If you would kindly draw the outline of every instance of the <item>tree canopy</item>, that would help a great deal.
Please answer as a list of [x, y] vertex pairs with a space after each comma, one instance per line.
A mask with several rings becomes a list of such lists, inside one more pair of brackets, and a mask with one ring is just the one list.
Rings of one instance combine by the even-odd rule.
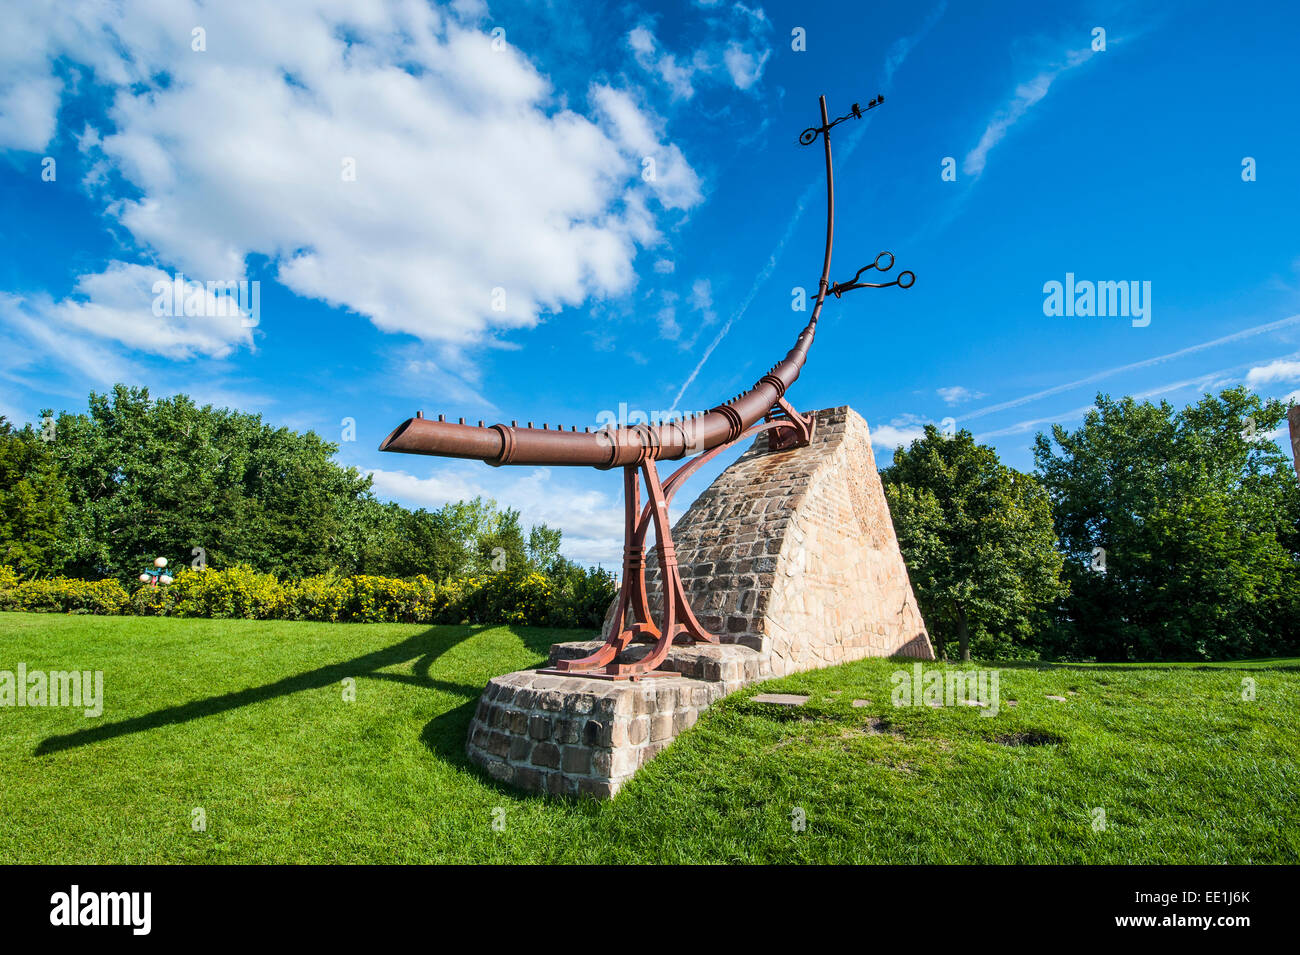
[[1050, 496], [1071, 594], [1063, 603], [1051, 652], [1111, 660], [1208, 659], [1268, 655], [1300, 645], [1300, 493], [1288, 456], [1273, 443], [1287, 410], [1280, 401], [1265, 401], [1243, 388], [1233, 388], [1182, 409], [1102, 395], [1076, 431], [1055, 425], [1050, 436], [1038, 435], [1035, 448], [1036, 465]]
[[271, 426], [258, 415], [197, 405], [184, 394], [153, 400], [147, 390], [117, 385], [110, 394], [90, 394], [87, 413], [43, 413], [44, 428], [16, 430], [0, 418], [0, 561], [15, 566], [23, 576], [65, 574], [78, 577], [132, 579], [157, 556], [220, 568], [244, 563], [286, 579], [329, 572], [407, 577], [423, 572], [436, 580], [500, 570], [547, 569], [558, 560], [561, 533], [542, 524], [524, 532], [519, 513], [483, 499], [450, 503], [436, 510], [410, 509], [374, 497], [369, 476], [333, 460], [338, 447], [313, 433]]
[[1016, 657], [1031, 651], [1052, 606], [1064, 589], [1060, 579], [1062, 559], [1055, 546], [1051, 511], [1045, 490], [1032, 478], [1000, 463], [993, 448], [977, 444], [968, 430], [950, 438], [928, 425], [924, 437], [895, 452], [893, 463], [881, 475], [895, 527], [922, 614], [941, 655], [953, 643], [962, 660], [970, 659], [972, 644], [981, 656]]

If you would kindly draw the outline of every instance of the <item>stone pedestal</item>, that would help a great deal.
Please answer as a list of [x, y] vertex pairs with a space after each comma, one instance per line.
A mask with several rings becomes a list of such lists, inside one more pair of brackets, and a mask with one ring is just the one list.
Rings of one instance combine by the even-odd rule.
[[[898, 655], [933, 660], [933, 651], [910, 585], [875, 464], [868, 425], [853, 409], [844, 406], [816, 412], [816, 429], [810, 446], [777, 453], [769, 450], [767, 431], [701, 494], [672, 530], [679, 566], [688, 599], [702, 624], [724, 641], [753, 647], [767, 657], [767, 675], [780, 675], [873, 656]], [[652, 615], [660, 616], [662, 601], [657, 561], [651, 549], [647, 577]], [[605, 623], [605, 636], [611, 627], [612, 606]]]
[[[610, 798], [637, 769], [697, 721], [699, 713], [714, 701], [762, 677], [766, 671], [762, 654], [741, 645], [673, 647], [662, 669], [668, 675], [649, 677], [633, 682], [519, 671], [491, 679], [480, 700], [469, 732], [468, 756], [496, 779], [533, 792]], [[548, 664], [589, 655], [601, 644], [599, 640], [554, 644]], [[629, 646], [624, 659], [634, 660], [652, 649], [647, 643]]]
[[[809, 447], [780, 452], [769, 451], [766, 432], [700, 496], [673, 529], [683, 582], [698, 619], [723, 640], [722, 644], [672, 647], [661, 674], [634, 682], [520, 671], [490, 680], [469, 729], [468, 755], [494, 778], [532, 792], [610, 797], [640, 767], [696, 721], [700, 712], [717, 699], [760, 679], [872, 656], [903, 656], [933, 660], [933, 652], [908, 579], [876, 469], [866, 422], [847, 406], [818, 412], [816, 430]], [[586, 656], [602, 641], [555, 644], [549, 662]], [[652, 556], [647, 576], [652, 612], [658, 618], [662, 602], [657, 564]], [[625, 662], [649, 652], [650, 646], [636, 643], [623, 652]]]

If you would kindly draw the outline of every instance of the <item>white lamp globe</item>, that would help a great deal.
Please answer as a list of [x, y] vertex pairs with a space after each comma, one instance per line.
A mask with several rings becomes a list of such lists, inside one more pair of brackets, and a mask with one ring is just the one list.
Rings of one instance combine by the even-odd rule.
[[169, 584], [173, 582], [173, 578], [169, 575], [165, 574], [162, 574], [159, 579], [161, 584]]
[[141, 573], [138, 578], [142, 583], [148, 583], [150, 579], [149, 575], [146, 573]]
[[161, 568], [167, 566], [167, 559], [164, 557], [159, 557], [155, 559], [154, 564], [157, 567]]

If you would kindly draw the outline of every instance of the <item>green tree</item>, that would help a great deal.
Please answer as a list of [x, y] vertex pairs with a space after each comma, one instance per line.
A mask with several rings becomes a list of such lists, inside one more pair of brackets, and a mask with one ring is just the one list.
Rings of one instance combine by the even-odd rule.
[[[53, 428], [46, 424], [38, 433], [29, 425], [17, 430], [0, 415], [0, 564], [8, 564], [24, 577], [55, 575], [63, 571], [68, 555], [65, 539], [69, 502], [67, 486], [49, 451], [48, 442], [54, 435]], [[47, 415], [44, 420], [53, 424], [53, 419]]]
[[1034, 656], [1038, 635], [1049, 620], [1049, 611], [1064, 589], [1060, 578], [1062, 559], [1056, 548], [1047, 493], [1033, 477], [1000, 464], [993, 448], [976, 444], [970, 432], [962, 431], [950, 438], [927, 425], [924, 437], [895, 452], [892, 465], [880, 474], [895, 527], [922, 614], [940, 653], [946, 657], [949, 645], [954, 643], [961, 660], [970, 660], [972, 648], [986, 657]]
[[422, 573], [439, 580], [508, 568], [511, 572], [546, 571], [557, 561], [561, 532], [538, 524], [525, 536], [518, 512], [482, 498], [414, 511], [374, 497], [369, 477], [332, 459], [338, 448], [314, 434], [273, 427], [256, 415], [197, 405], [184, 394], [154, 401], [147, 390], [117, 385], [109, 395], [90, 394], [87, 414], [62, 413], [40, 437], [29, 429], [19, 433], [0, 418], [0, 506], [0, 557], [30, 573], [64, 572], [83, 577], [112, 576], [129, 583], [157, 555], [177, 563], [203, 561], [216, 569], [246, 563], [286, 579], [327, 572], [407, 577]]
[[210, 565], [220, 567], [245, 562], [282, 576], [297, 576], [336, 569], [356, 553], [353, 513], [370, 488], [370, 478], [331, 460], [336, 448], [313, 433], [300, 434], [263, 423], [260, 416], [196, 405], [184, 395], [152, 401], [147, 390], [117, 385], [111, 395], [90, 394], [88, 414], [60, 414], [49, 450], [68, 483], [71, 499], [69, 569], [79, 576], [111, 575], [127, 581], [157, 555], [190, 562], [199, 547]]
[[1051, 437], [1037, 435], [1035, 454], [1039, 473], [1049, 490], [1071, 590], [1062, 608], [1055, 650], [1064, 655], [1112, 660], [1217, 659], [1291, 652], [1300, 646], [1300, 492], [1289, 460], [1269, 436], [1284, 421], [1286, 408], [1278, 401], [1265, 401], [1243, 388], [1233, 388], [1177, 411], [1170, 405], [1100, 396], [1078, 430], [1054, 426]]

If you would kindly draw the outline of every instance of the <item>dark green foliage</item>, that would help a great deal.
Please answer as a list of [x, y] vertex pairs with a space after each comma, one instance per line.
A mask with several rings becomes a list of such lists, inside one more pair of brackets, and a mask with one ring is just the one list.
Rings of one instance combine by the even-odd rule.
[[403, 578], [425, 575], [437, 582], [504, 571], [548, 571], [558, 560], [561, 533], [542, 524], [524, 532], [519, 513], [483, 499], [452, 503], [434, 511], [409, 509], [373, 497], [370, 477], [333, 461], [337, 447], [314, 434], [269, 426], [257, 415], [197, 405], [183, 394], [154, 401], [146, 390], [117, 385], [109, 395], [90, 394], [88, 413], [49, 416], [41, 432], [15, 430], [0, 418], [0, 559], [26, 577], [57, 575], [89, 579], [109, 577], [128, 584], [158, 556], [167, 556], [173, 568], [203, 564], [218, 569], [247, 565], [286, 580], [321, 574], [362, 575]]
[[[1290, 460], [1267, 435], [1284, 423], [1286, 408], [1279, 401], [1263, 401], [1243, 388], [1233, 388], [1178, 411], [1164, 401], [1158, 405], [1102, 395], [1077, 431], [1054, 426], [1051, 439], [1039, 434], [1035, 452], [1038, 469], [1050, 493], [1071, 590], [1049, 648], [1059, 655], [1110, 660], [1227, 659], [1285, 652], [1300, 646], [1300, 490]], [[1104, 550], [1105, 570], [1092, 569], [1094, 549]]]
[[28, 426], [19, 431], [0, 415], [0, 563], [11, 566], [24, 576], [34, 576], [60, 569], [67, 559], [67, 547], [63, 534], [69, 503], [67, 483], [59, 472], [49, 452], [49, 440], [54, 436], [52, 419], [39, 433]]
[[927, 425], [924, 437], [895, 452], [892, 466], [881, 472], [885, 493], [920, 609], [940, 655], [970, 659], [972, 649], [978, 656], [1007, 658], [1035, 656], [1038, 636], [1048, 618], [1047, 612], [1064, 590], [1060, 580], [1062, 560], [1055, 547], [1051, 512], [1045, 491], [1034, 478], [1000, 464], [993, 448], [976, 444], [967, 430], [949, 438]]

